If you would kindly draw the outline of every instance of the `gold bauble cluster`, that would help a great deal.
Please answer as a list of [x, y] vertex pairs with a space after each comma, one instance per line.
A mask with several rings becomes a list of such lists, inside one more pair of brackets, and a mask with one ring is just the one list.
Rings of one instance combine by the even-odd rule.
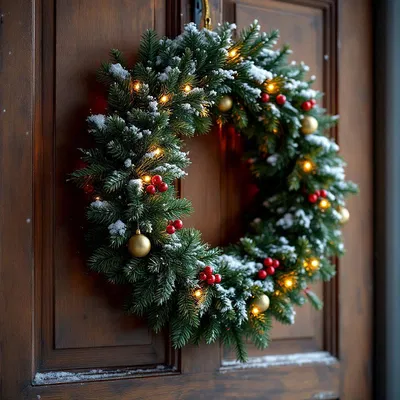
[[150, 240], [137, 229], [136, 234], [132, 236], [129, 240], [128, 245], [128, 249], [130, 253], [133, 257], [140, 257], [138, 258], [144, 257], [150, 252], [151, 248], [151, 244]]

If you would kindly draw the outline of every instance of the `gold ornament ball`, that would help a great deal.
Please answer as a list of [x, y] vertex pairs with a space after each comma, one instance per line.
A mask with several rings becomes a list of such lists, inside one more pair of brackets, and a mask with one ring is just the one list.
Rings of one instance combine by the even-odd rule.
[[130, 238], [128, 244], [128, 249], [131, 255], [135, 257], [140, 257], [138, 258], [144, 257], [150, 252], [151, 248], [151, 243], [150, 241], [145, 235], [141, 234], [139, 229], [138, 228], [135, 235]]
[[340, 220], [341, 224], [344, 224], [349, 221], [350, 217], [350, 214], [347, 208], [343, 207], [340, 207], [339, 210], [338, 210], [341, 215], [341, 219]]
[[233, 106], [233, 102], [231, 97], [227, 95], [224, 95], [220, 100], [218, 107], [221, 112], [225, 112], [229, 111], [232, 107]]
[[266, 311], [269, 308], [270, 304], [270, 300], [268, 296], [264, 294], [255, 299], [252, 303], [252, 309], [257, 308], [257, 313]]
[[314, 117], [310, 116], [305, 116], [302, 121], [302, 126], [301, 130], [303, 134], [307, 134], [305, 135], [311, 134], [314, 132], [318, 129], [318, 122]]

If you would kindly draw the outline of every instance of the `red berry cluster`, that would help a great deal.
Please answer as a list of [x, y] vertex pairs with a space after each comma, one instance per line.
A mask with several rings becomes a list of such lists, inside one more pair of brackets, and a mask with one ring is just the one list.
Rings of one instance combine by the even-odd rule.
[[316, 105], [316, 101], [315, 99], [311, 99], [302, 103], [301, 108], [305, 111], [309, 111]]
[[311, 203], [315, 203], [317, 202], [319, 198], [326, 198], [328, 193], [327, 192], [325, 189], [320, 189], [322, 190], [318, 190], [314, 193], [308, 195], [308, 201]]
[[264, 264], [264, 268], [258, 271], [258, 278], [263, 280], [264, 279], [269, 275], [273, 275], [274, 274], [276, 269], [279, 268], [280, 264], [279, 260], [275, 259], [270, 258], [272, 257], [268, 257], [264, 259], [263, 264]]
[[213, 274], [213, 268], [210, 266], [206, 266], [203, 270], [199, 275], [199, 280], [207, 282], [207, 284], [212, 285], [214, 285], [216, 283], [220, 283], [222, 279], [221, 275], [219, 274]]
[[183, 224], [182, 220], [178, 219], [174, 221], [170, 221], [166, 229], [166, 232], [169, 234], [174, 234], [176, 230], [179, 230], [183, 228]]
[[[280, 105], [283, 105], [286, 101], [286, 96], [282, 94], [278, 94], [276, 97], [276, 103]], [[270, 95], [267, 93], [262, 93], [261, 96], [261, 102], [265, 103], [270, 101]]]
[[164, 182], [163, 182], [162, 178], [160, 175], [156, 175], [151, 178], [151, 184], [149, 184], [146, 188], [146, 192], [149, 194], [155, 194], [157, 190], [160, 192], [164, 192], [168, 190], [168, 184]]

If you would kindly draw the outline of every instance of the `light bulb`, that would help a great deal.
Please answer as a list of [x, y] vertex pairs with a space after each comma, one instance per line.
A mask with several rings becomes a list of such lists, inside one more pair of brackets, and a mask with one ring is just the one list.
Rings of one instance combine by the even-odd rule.
[[267, 85], [267, 91], [273, 93], [275, 90], [275, 85], [272, 83], [271, 83]]
[[144, 175], [146, 176], [143, 176], [142, 180], [147, 183], [149, 183], [151, 181], [151, 177], [148, 175]]
[[96, 196], [95, 199], [96, 201], [100, 201], [101, 199], [101, 197], [100, 196]]
[[323, 210], [328, 209], [330, 207], [330, 203], [329, 201], [325, 199], [321, 199], [321, 201], [319, 203], [319, 207]]
[[285, 280], [284, 283], [285, 287], [289, 289], [292, 288], [293, 284], [293, 283], [292, 279], [289, 278]]
[[305, 161], [303, 164], [303, 171], [306, 172], [310, 172], [313, 168], [313, 164], [309, 161]]
[[154, 154], [158, 156], [158, 154], [159, 156], [162, 152], [161, 148], [157, 148], [154, 150]]
[[200, 298], [202, 295], [202, 291], [199, 289], [198, 289], [194, 292], [194, 296], [197, 298]]
[[317, 269], [319, 267], [320, 263], [318, 259], [317, 258], [313, 258], [312, 260], [311, 258], [310, 264], [313, 269]]
[[184, 91], [187, 93], [191, 91], [192, 89], [193, 88], [189, 85], [187, 85], [184, 87]]
[[306, 261], [304, 261], [303, 264], [304, 267], [308, 267], [308, 262]]
[[168, 95], [164, 95], [160, 98], [160, 102], [162, 103], [166, 103], [169, 99]]
[[258, 315], [260, 312], [259, 308], [255, 306], [251, 309], [253, 310], [251, 311], [253, 315]]
[[237, 51], [238, 50], [234, 49], [230, 51], [229, 54], [230, 57], [235, 57], [237, 55]]

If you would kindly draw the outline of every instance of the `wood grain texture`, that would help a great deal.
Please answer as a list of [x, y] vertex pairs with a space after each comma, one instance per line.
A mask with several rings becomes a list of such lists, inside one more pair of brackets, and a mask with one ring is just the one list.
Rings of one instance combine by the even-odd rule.
[[339, 288], [340, 292], [339, 311], [339, 356], [341, 360], [341, 380], [343, 400], [367, 400], [373, 398], [371, 389], [373, 379], [371, 362], [372, 344], [373, 293], [372, 289], [373, 245], [372, 233], [373, 229], [373, 205], [372, 198], [373, 184], [372, 114], [373, 85], [372, 74], [372, 9], [369, 1], [352, 0], [341, 3], [339, 14], [341, 25], [339, 48], [339, 112], [341, 117], [338, 133], [338, 138], [342, 154], [348, 163], [347, 172], [348, 178], [357, 182], [360, 188], [360, 196], [350, 198], [348, 205], [351, 215], [351, 220], [344, 228], [344, 233], [347, 252], [340, 262]]
[[32, 375], [32, 321], [34, 316], [32, 304], [33, 286], [33, 230], [35, 222], [33, 215], [33, 194], [32, 190], [33, 168], [32, 157], [33, 153], [34, 103], [35, 93], [33, 15], [33, 9], [23, 0], [2, 2], [0, 21], [0, 80], [1, 84], [0, 99], [0, 242], [0, 399], [17, 399], [23, 388], [28, 386]]

